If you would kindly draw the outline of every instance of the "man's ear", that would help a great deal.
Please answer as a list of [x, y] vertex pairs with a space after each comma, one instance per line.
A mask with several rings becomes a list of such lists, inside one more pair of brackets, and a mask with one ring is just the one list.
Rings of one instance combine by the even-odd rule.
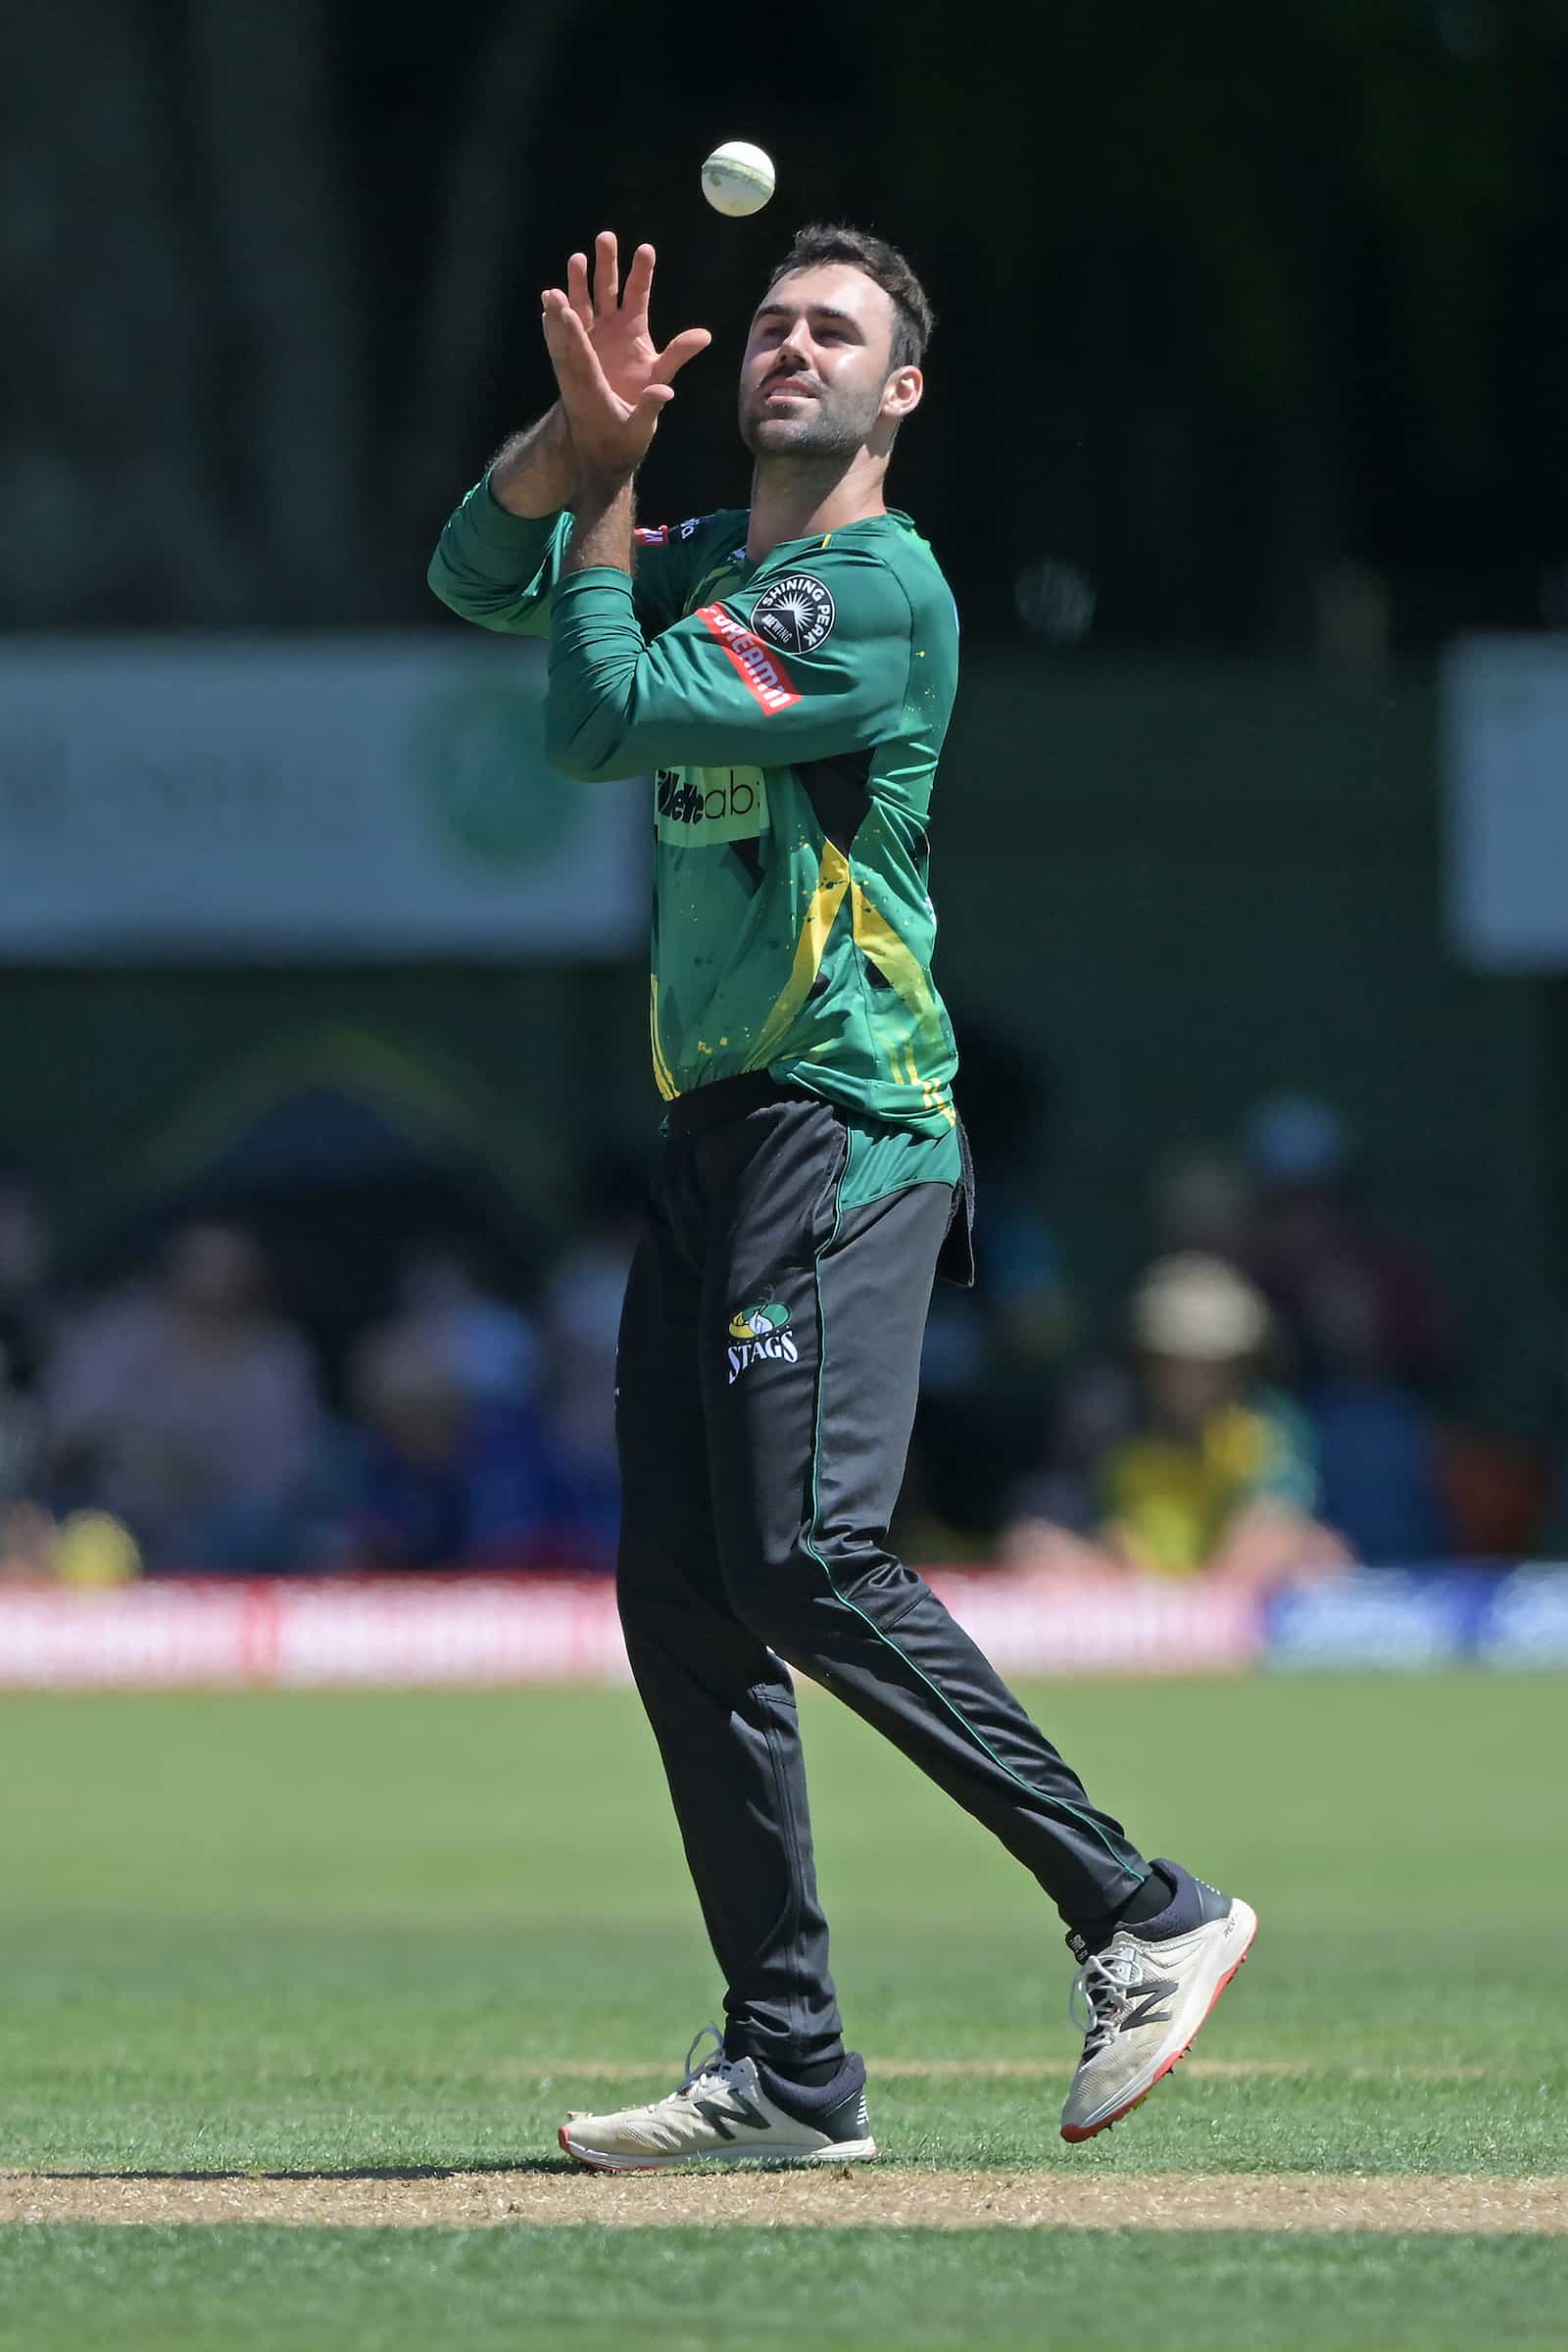
[[917, 367], [909, 366], [896, 370], [888, 380], [883, 397], [880, 414], [891, 420], [900, 421], [918, 406], [923, 392], [923, 374]]

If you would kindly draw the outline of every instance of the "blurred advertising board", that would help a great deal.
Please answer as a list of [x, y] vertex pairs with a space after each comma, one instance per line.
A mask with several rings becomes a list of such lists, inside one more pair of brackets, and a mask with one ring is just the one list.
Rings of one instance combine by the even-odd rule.
[[[630, 1679], [609, 1580], [405, 1577], [328, 1580], [279, 1579], [225, 1584], [170, 1579], [99, 1592], [22, 1585], [0, 1586], [0, 1688], [210, 1687], [420, 1687], [611, 1682]], [[1205, 1672], [1238, 1668], [1256, 1655], [1257, 1608], [1250, 1599], [1165, 1584], [1088, 1589], [1044, 1586], [1021, 1574], [934, 1575], [931, 1582], [1004, 1671], [1016, 1674]]]
[[1309, 1587], [1277, 1591], [1267, 1600], [1264, 1625], [1265, 1653], [1271, 1666], [1289, 1669], [1378, 1669], [1417, 1671], [1473, 1661], [1499, 1668], [1568, 1668], [1568, 1565], [1526, 1564], [1507, 1572], [1461, 1567], [1363, 1572]]
[[647, 785], [580, 785], [549, 767], [542, 747], [545, 649], [529, 641], [409, 635], [14, 640], [0, 648], [0, 956], [16, 958], [393, 958], [421, 955], [513, 957], [620, 952], [644, 936], [647, 917]]
[[1462, 956], [1485, 970], [1519, 971], [1568, 969], [1568, 636], [1480, 637], [1461, 641], [1446, 658], [1442, 675], [1442, 719], [1449, 930]]
[[[92, 1592], [23, 1584], [0, 1585], [0, 1689], [426, 1688], [616, 1683], [630, 1679], [609, 1580], [440, 1576], [218, 1582], [171, 1579]], [[933, 1572], [930, 1581], [962, 1625], [1008, 1676], [1228, 1674], [1265, 1663], [1284, 1670], [1419, 1670], [1470, 1663], [1492, 1668], [1568, 1668], [1568, 1567], [1530, 1565], [1502, 1576], [1485, 1571], [1370, 1572], [1259, 1597], [1161, 1580], [1092, 1585], [1044, 1582], [1021, 1572]]]

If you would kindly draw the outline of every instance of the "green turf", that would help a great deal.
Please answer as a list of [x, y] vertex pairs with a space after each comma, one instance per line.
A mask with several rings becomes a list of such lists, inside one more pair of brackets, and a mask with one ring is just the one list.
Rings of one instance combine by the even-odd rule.
[[[162, 2172], [498, 2165], [549, 2155], [561, 2107], [610, 2097], [613, 2086], [571, 2079], [573, 2059], [625, 2060], [628, 2091], [659, 2088], [718, 1998], [646, 1730], [623, 1692], [9, 1699], [0, 1705], [6, 1996], [0, 2007], [0, 2165]], [[1568, 1898], [1561, 1681], [1472, 1676], [1054, 1687], [1031, 1693], [1041, 1720], [1139, 1839], [1249, 1893], [1263, 1919], [1257, 1950], [1200, 2045], [1203, 2056], [1289, 2065], [1288, 2077], [1178, 2078], [1115, 2133], [1074, 2152], [1055, 2136], [1060, 2081], [889, 2077], [872, 2087], [878, 2141], [902, 2161], [1110, 2170], [1568, 2171], [1568, 2061], [1560, 2029]], [[1074, 2043], [1062, 2014], [1070, 1968], [1050, 1907], [993, 1844], [851, 1719], [812, 1693], [805, 1715], [837, 1972], [853, 2038], [874, 2057], [1070, 2064]], [[395, 2281], [398, 2310], [458, 2292], [481, 2332], [525, 2276], [543, 2316], [575, 2319], [622, 2293], [644, 2318], [674, 2278], [700, 2302], [731, 2266], [769, 2293], [785, 2233], [622, 2234], [612, 2267], [594, 2235], [41, 2230], [0, 2236], [0, 2316], [122, 2285], [124, 2342], [186, 2342], [169, 2328], [267, 2246], [279, 2341], [371, 2346], [432, 2339], [318, 2321], [338, 2278], [358, 2314]], [[1529, 2342], [1537, 2291], [1565, 2242], [1451, 2243], [1192, 2237], [1118, 2240], [1200, 2321], [1210, 2291], [1234, 2303], [1237, 2343], [1458, 2343], [1466, 2323], [1520, 2298], [1510, 2341]], [[976, 2295], [999, 2295], [994, 2341], [1029, 2339], [1031, 2296], [1067, 2341], [1106, 2266], [1106, 2238], [851, 2234], [811, 2259], [865, 2281], [866, 2312], [899, 2297], [898, 2342], [956, 2342]], [[1145, 2310], [1131, 2282], [1107, 2306], [1126, 2334]], [[133, 2333], [155, 2281], [164, 2335]], [[836, 2342], [877, 2340], [853, 2311]], [[238, 2312], [228, 2343], [267, 2342]], [[1401, 2298], [1426, 2331], [1395, 2332]]]
[[7, 2352], [74, 2352], [102, 2343], [122, 2352], [251, 2352], [275, 2345], [293, 2352], [489, 2352], [538, 2342], [587, 2351], [794, 2343], [822, 2352], [981, 2345], [991, 2352], [1058, 2345], [1066, 2352], [1104, 2352], [1136, 2340], [1167, 2352], [1364, 2352], [1394, 2346], [1454, 2352], [1506, 2343], [1511, 2352], [1561, 2352], [1562, 2241], [1511, 2238], [1127, 2232], [1061, 2236], [1014, 2231], [632, 2230], [387, 2231], [174, 2229], [0, 2230], [0, 2346]]
[[[0, 2162], [159, 2167], [498, 2162], [548, 2147], [575, 2058], [673, 2069], [718, 1997], [644, 1728], [620, 1692], [532, 1694], [11, 1700], [0, 1712], [0, 1777], [26, 1797], [6, 1837], [6, 2001], [0, 2005]], [[1568, 1930], [1560, 1682], [1472, 1679], [1302, 1681], [1042, 1690], [1036, 1707], [1140, 1838], [1248, 1891], [1264, 1921], [1256, 1952], [1200, 2045], [1205, 2055], [1297, 2065], [1293, 2080], [1183, 2081], [1073, 2164], [1481, 2170], [1568, 2168], [1568, 2054], [1550, 2022]], [[807, 1719], [837, 1973], [854, 2037], [873, 2055], [1070, 2062], [1074, 2042], [1062, 2013], [1070, 1970], [1052, 1912], [1013, 1864], [857, 1723], [815, 1698]], [[876, 2088], [876, 2129], [890, 2153], [929, 2162], [1058, 2163], [1054, 2083], [893, 2081]], [[1420, 2070], [1469, 2065], [1485, 2080], [1432, 2081]]]

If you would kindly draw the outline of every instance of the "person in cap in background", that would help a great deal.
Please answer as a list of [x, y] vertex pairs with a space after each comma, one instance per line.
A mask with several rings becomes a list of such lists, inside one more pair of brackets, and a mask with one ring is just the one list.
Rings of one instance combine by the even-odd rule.
[[1310, 1425], [1288, 1400], [1262, 1385], [1259, 1368], [1271, 1326], [1267, 1305], [1258, 1291], [1223, 1259], [1190, 1251], [1155, 1262], [1132, 1298], [1131, 1328], [1142, 1411], [1140, 1428], [1107, 1448], [1091, 1474], [1102, 1517], [1099, 1541], [1116, 1563], [1146, 1573], [1182, 1576], [1197, 1574], [1251, 1585], [1341, 1568], [1350, 1556], [1343, 1541], [1318, 1521], [1320, 1487]]
[[1134, 1289], [1129, 1317], [1130, 1355], [1119, 1368], [1104, 1367], [1098, 1429], [1094, 1396], [1080, 1397], [1071, 1456], [1020, 1487], [1001, 1555], [1011, 1565], [1077, 1583], [1136, 1574], [1216, 1579], [1254, 1587], [1341, 1568], [1352, 1556], [1343, 1538], [1321, 1523], [1322, 1485], [1312, 1425], [1291, 1401], [1265, 1385], [1262, 1368], [1272, 1330], [1267, 1303], [1238, 1268], [1208, 1251], [1170, 1252], [1151, 1266]]

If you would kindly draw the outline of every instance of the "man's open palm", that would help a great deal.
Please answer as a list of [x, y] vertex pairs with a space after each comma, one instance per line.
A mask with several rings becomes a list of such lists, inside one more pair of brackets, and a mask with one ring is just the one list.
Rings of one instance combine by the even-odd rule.
[[591, 281], [587, 257], [580, 252], [569, 257], [566, 289], [548, 288], [543, 295], [543, 329], [579, 465], [630, 472], [646, 454], [662, 408], [673, 396], [672, 379], [682, 367], [711, 342], [709, 330], [691, 327], [676, 336], [662, 350], [653, 342], [647, 311], [655, 267], [655, 250], [645, 243], [637, 248], [622, 291], [619, 282], [617, 241], [612, 231], [597, 237]]

